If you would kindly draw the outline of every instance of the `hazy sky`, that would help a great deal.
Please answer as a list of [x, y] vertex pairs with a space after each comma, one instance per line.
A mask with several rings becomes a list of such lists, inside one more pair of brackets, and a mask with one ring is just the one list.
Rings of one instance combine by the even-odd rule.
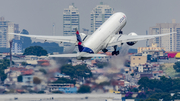
[[[147, 29], [148, 31], [150, 26], [151, 27], [156, 25], [156, 23], [171, 23], [172, 19], [176, 19], [176, 22], [179, 23], [180, 21], [180, 0], [0, 0], [0, 16], [4, 16], [6, 20], [11, 21], [17, 24], [19, 24], [20, 30], [24, 29], [28, 30], [30, 34], [37, 35], [52, 35], [52, 27], [53, 23], [55, 23], [56, 29], [56, 35], [62, 35], [63, 31], [62, 26], [63, 28], [63, 12], [64, 8], [68, 8], [72, 3], [79, 9], [80, 15], [80, 28], [82, 31], [82, 28], [86, 28], [90, 29], [90, 13], [94, 7], [102, 2], [114, 8], [115, 12], [123, 12], [126, 14], [127, 18], [127, 23], [125, 27], [123, 29], [124, 34], [127, 34], [131, 32], [135, 32], [138, 34], [143, 34], [145, 35]], [[138, 44], [134, 47], [141, 46], [145, 46], [145, 41], [142, 41], [137, 43]]]

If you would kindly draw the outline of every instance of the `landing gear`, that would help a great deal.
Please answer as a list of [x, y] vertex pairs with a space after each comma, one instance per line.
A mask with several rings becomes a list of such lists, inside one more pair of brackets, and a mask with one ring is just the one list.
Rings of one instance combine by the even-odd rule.
[[115, 50], [117, 50], [117, 45], [114, 46], [114, 52], [113, 50], [112, 55], [118, 55], [119, 53], [120, 52]]
[[123, 31], [119, 31], [119, 34], [123, 34]]
[[114, 51], [113, 50], [112, 55], [118, 55], [119, 53], [119, 51]]

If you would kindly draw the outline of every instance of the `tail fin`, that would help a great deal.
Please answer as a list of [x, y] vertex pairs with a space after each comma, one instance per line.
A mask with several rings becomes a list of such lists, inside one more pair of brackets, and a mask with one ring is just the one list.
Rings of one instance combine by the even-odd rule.
[[79, 30], [78, 32], [77, 28], [75, 28], [77, 40], [78, 42], [78, 48], [80, 53], [82, 51], [84, 47], [82, 45], [82, 40], [80, 35], [79, 34]]

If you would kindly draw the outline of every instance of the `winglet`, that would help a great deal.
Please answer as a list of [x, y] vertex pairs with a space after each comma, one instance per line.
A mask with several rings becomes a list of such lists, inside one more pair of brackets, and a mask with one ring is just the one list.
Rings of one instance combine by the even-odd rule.
[[80, 35], [79, 34], [79, 30], [78, 32], [77, 28], [75, 28], [77, 40], [78, 42], [78, 48], [80, 53], [82, 51], [84, 47], [82, 45], [82, 40]]

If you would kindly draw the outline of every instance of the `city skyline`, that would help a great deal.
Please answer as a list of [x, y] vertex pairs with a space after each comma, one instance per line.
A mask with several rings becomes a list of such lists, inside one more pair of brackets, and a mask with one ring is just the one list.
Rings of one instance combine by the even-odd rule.
[[[79, 9], [80, 17], [80, 29], [85, 28], [90, 29], [90, 12], [91, 12], [93, 8], [100, 4], [101, 0], [84, 1], [80, 0], [75, 0], [77, 1], [71, 0], [63, 1], [55, 0], [51, 1], [47, 0], [40, 0], [36, 1], [26, 0], [27, 1], [21, 0], [17, 0], [15, 1], [11, 0], [9, 1], [1, 0], [0, 9], [0, 16], [4, 16], [6, 20], [19, 24], [20, 32], [23, 28], [24, 29], [28, 30], [30, 34], [35, 35], [52, 35], [52, 26], [54, 22], [56, 26], [56, 34], [54, 35], [63, 35], [63, 10], [73, 3]], [[171, 22], [172, 19], [176, 19], [176, 22], [179, 23], [180, 21], [180, 13], [178, 13], [179, 5], [180, 1], [176, 0], [172, 1], [164, 0], [160, 0], [155, 2], [149, 1], [137, 0], [139, 1], [120, 1], [114, 0], [110, 1], [106, 0], [103, 0], [103, 3], [113, 8], [115, 12], [124, 12], [127, 16], [128, 21], [126, 25], [123, 29], [124, 34], [127, 34], [131, 32], [135, 32], [140, 35], [145, 35], [147, 29], [148, 31], [149, 27], [153, 26], [157, 23], [162, 23]], [[145, 46], [145, 42], [139, 42], [133, 47], [144, 46]]]

